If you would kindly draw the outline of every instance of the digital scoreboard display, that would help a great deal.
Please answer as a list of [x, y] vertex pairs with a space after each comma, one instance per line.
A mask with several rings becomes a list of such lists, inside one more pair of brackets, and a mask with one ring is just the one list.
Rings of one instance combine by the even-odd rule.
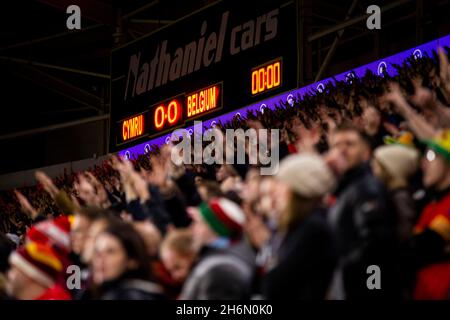
[[282, 77], [281, 72], [281, 61], [277, 59], [277, 61], [270, 63], [265, 66], [259, 67], [252, 71], [251, 81], [252, 85], [252, 95], [264, 92], [268, 90], [274, 89], [281, 86], [281, 81]]
[[116, 123], [116, 132], [118, 132], [116, 145], [120, 146], [145, 137], [152, 138], [171, 129], [176, 129], [197, 118], [212, 112], [216, 112], [222, 108], [222, 84], [216, 84], [209, 87], [201, 89], [197, 91], [179, 95], [149, 107], [147, 111], [129, 118], [121, 120]]
[[242, 7], [235, 1], [221, 1], [174, 23], [154, 33], [114, 50], [111, 57], [111, 96], [110, 151], [115, 152], [160, 136], [178, 128], [190, 125], [195, 120], [208, 119], [240, 108], [294, 88], [297, 84], [297, 55], [296, 10], [294, 1], [275, 1], [259, 2], [254, 8]]

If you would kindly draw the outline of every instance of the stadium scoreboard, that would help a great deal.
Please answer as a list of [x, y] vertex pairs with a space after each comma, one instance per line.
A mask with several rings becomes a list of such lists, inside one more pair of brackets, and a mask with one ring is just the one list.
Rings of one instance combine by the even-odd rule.
[[191, 124], [195, 120], [208, 119], [234, 110], [296, 87], [297, 82], [297, 43], [295, 2], [277, 1], [260, 2], [253, 8], [246, 6], [241, 7], [237, 1], [221, 1], [127, 45], [113, 50], [111, 58], [111, 100], [110, 151], [115, 152], [164, 134], [177, 128]]

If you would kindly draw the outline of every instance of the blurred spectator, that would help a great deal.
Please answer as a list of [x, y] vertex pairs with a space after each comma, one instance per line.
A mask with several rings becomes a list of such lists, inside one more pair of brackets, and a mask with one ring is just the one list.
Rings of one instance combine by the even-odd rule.
[[163, 292], [161, 287], [151, 281], [150, 266], [150, 260], [147, 252], [145, 243], [131, 224], [124, 222], [111, 224], [97, 236], [94, 245], [94, 254], [92, 263], [93, 267], [93, 278], [94, 282], [97, 287], [94, 291], [93, 298], [101, 300], [156, 300], [163, 299]]
[[372, 160], [372, 171], [386, 186], [389, 192], [389, 197], [394, 207], [396, 215], [397, 234], [400, 240], [404, 240], [411, 235], [414, 224], [417, 218], [415, 204], [408, 186], [410, 185], [409, 180], [418, 169], [419, 161], [419, 154], [417, 150], [412, 147], [400, 145], [385, 145], [377, 148], [374, 152], [374, 156]]
[[188, 229], [180, 229], [172, 231], [168, 234], [161, 245], [160, 254], [162, 262], [174, 280], [181, 284], [183, 284], [187, 278], [195, 261], [197, 255], [192, 232]]
[[263, 296], [269, 299], [324, 299], [333, 272], [335, 259], [332, 241], [332, 236], [326, 220], [326, 210], [322, 205], [322, 199], [325, 194], [332, 190], [335, 180], [332, 172], [318, 155], [307, 154], [289, 156], [281, 162], [278, 174], [277, 196], [284, 207], [278, 221], [278, 231], [271, 241], [272, 247], [272, 253], [266, 267], [266, 274], [263, 279], [262, 286]]
[[70, 300], [70, 296], [66, 289], [58, 284], [58, 280], [65, 275], [63, 265], [58, 256], [49, 245], [33, 242], [28, 242], [25, 246], [20, 248], [10, 255], [9, 261], [11, 266], [8, 272], [7, 290], [9, 295], [14, 298], [20, 300]]
[[9, 267], [8, 259], [11, 252], [15, 249], [15, 245], [7, 236], [2, 233], [0, 233], [0, 300], [2, 299], [6, 299], [6, 281], [5, 274], [7, 271]]
[[425, 153], [422, 163], [424, 184], [432, 194], [432, 201], [424, 208], [414, 229], [414, 234], [405, 245], [406, 253], [405, 269], [413, 267], [413, 276], [417, 268], [417, 275], [414, 280], [415, 284], [413, 294], [414, 299], [448, 299], [448, 293], [450, 289], [450, 177], [450, 131], [446, 130], [433, 139], [425, 141], [428, 148]]
[[384, 144], [384, 137], [389, 134], [384, 128], [382, 124], [382, 117], [379, 110], [372, 106], [367, 106], [364, 110], [362, 116], [363, 124], [365, 133], [369, 138], [372, 150], [379, 146]]
[[[332, 148], [341, 154], [345, 162], [343, 174], [339, 178], [338, 184], [335, 194], [337, 198], [336, 202], [330, 210], [329, 219], [334, 230], [339, 258], [332, 285], [331, 298], [336, 299], [391, 298], [396, 298], [398, 292], [396, 275], [395, 242], [395, 218], [389, 205], [387, 191], [380, 182], [371, 173], [368, 163], [371, 154], [370, 143], [360, 131], [350, 126], [343, 126], [335, 129], [330, 138]], [[383, 272], [383, 290], [368, 290], [366, 285], [367, 275], [366, 269], [372, 265], [377, 265]]]
[[251, 284], [253, 274], [254, 256], [250, 249], [242, 240], [242, 230], [245, 220], [245, 216], [241, 208], [235, 203], [225, 198], [217, 198], [190, 210], [193, 220], [192, 229], [198, 254], [195, 265], [184, 285], [181, 295], [181, 299], [191, 300], [229, 299], [246, 299], [250, 298]]

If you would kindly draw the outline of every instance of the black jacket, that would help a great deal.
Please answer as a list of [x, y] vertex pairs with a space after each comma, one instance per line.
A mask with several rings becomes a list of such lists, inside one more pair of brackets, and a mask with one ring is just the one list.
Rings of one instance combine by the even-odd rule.
[[226, 249], [218, 249], [210, 247], [205, 247], [201, 250], [199, 259], [189, 276], [184, 285], [180, 298], [184, 300], [241, 300], [250, 298], [254, 269], [255, 254], [251, 248], [246, 242], [242, 241]]
[[[387, 192], [382, 183], [372, 175], [368, 165], [364, 164], [351, 170], [345, 174], [339, 182], [336, 193], [337, 201], [329, 213], [329, 220], [332, 225], [339, 255], [338, 266], [333, 280], [332, 293], [332, 298], [339, 299], [398, 298], [399, 293], [397, 271], [397, 246], [395, 234], [395, 213], [391, 206]], [[382, 281], [381, 290], [373, 289], [368, 289], [367, 282], [370, 275], [367, 270], [370, 265], [375, 265], [379, 267], [382, 273], [381, 277]]]
[[130, 201], [127, 205], [126, 209], [132, 216], [134, 221], [142, 221], [147, 219], [151, 220], [163, 235], [166, 233], [167, 225], [171, 222], [168, 214], [164, 205], [164, 201], [162, 196], [157, 188], [152, 186], [148, 188], [151, 195], [149, 200], [142, 204], [138, 199]]
[[271, 260], [274, 261], [274, 265], [271, 269], [267, 270], [262, 282], [262, 293], [265, 298], [290, 300], [294, 299], [309, 300], [324, 299], [333, 273], [335, 262], [335, 252], [333, 247], [331, 231], [327, 223], [325, 216], [326, 213], [324, 209], [317, 208], [310, 213], [284, 236], [279, 248], [273, 247], [274, 254]]
[[138, 279], [128, 278], [125, 278], [118, 280], [104, 283], [99, 289], [99, 293], [97, 296], [97, 300], [164, 300], [163, 289], [158, 285], [152, 282], [144, 280]]
[[173, 225], [177, 228], [185, 228], [189, 226], [191, 222], [191, 219], [186, 210], [187, 207], [184, 196], [177, 191], [176, 191], [171, 194], [164, 197], [164, 205], [167, 212], [170, 220]]

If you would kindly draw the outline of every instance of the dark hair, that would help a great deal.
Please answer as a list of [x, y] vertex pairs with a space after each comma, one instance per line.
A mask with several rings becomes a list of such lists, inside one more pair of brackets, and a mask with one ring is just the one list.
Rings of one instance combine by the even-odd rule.
[[144, 241], [135, 229], [130, 223], [118, 220], [111, 223], [109, 225], [102, 233], [110, 235], [118, 239], [126, 253], [128, 259], [136, 261], [137, 265], [135, 269], [129, 271], [129, 273], [135, 278], [146, 280], [150, 279], [151, 274], [150, 269], [150, 258], [148, 255], [146, 245]]
[[117, 211], [109, 209], [104, 209], [96, 207], [83, 207], [76, 211], [76, 215], [78, 215], [82, 216], [86, 218], [90, 221], [92, 222], [102, 218], [113, 219], [116, 217], [119, 218], [119, 214]]
[[80, 209], [76, 210], [75, 215], [83, 216], [84, 217], [91, 221], [98, 219], [103, 211], [103, 209], [95, 207], [91, 207], [87, 206], [89, 207], [81, 207]]
[[203, 180], [199, 182], [198, 183], [197, 188], [202, 187], [206, 188], [208, 196], [208, 198], [217, 197], [222, 196], [223, 194], [220, 188], [220, 184], [216, 181], [212, 180]]
[[370, 148], [371, 148], [372, 144], [371, 139], [366, 133], [356, 127], [356, 126], [349, 122], [344, 122], [338, 126], [333, 130], [333, 134], [347, 132], [353, 132], [357, 134], [363, 142], [364, 143]]
[[319, 200], [316, 198], [310, 199], [306, 198], [295, 192], [291, 192], [291, 197], [286, 206], [285, 209], [280, 217], [278, 225], [278, 229], [283, 232], [288, 232], [294, 229], [302, 219], [304, 219], [307, 214], [311, 213], [315, 206], [318, 204]]

